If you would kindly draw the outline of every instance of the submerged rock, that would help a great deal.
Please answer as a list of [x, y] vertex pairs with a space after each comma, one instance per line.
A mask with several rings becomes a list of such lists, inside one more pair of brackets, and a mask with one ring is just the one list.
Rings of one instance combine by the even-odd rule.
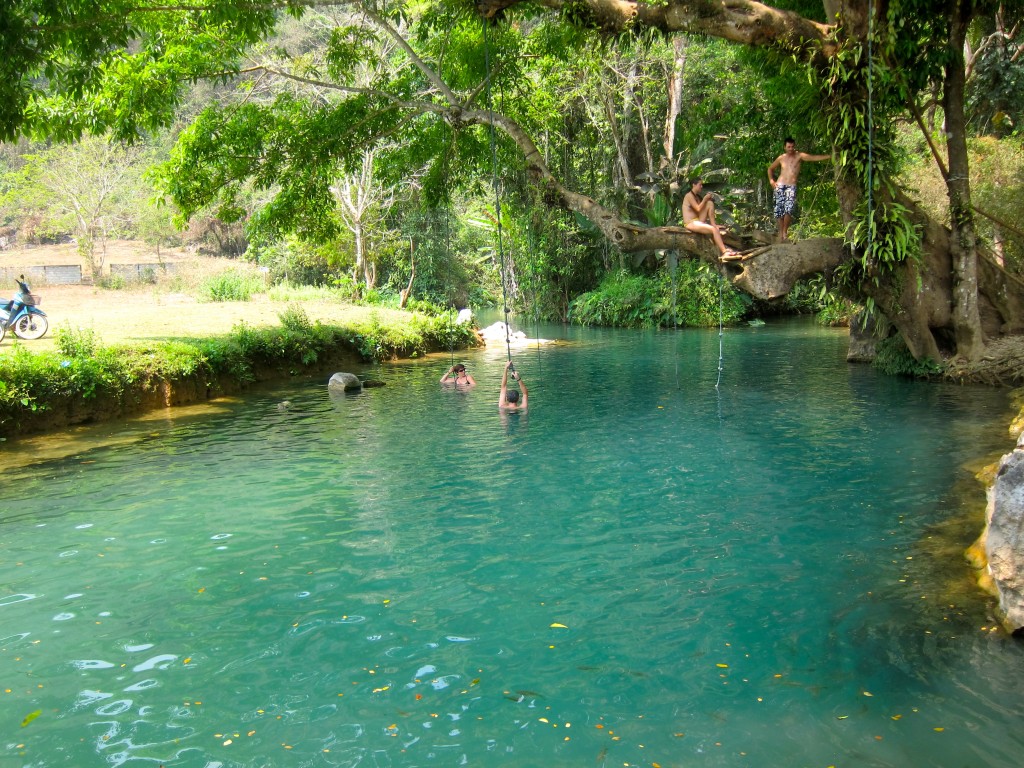
[[328, 390], [346, 392], [361, 390], [363, 385], [360, 379], [355, 374], [344, 372], [339, 372], [332, 375], [328, 383]]

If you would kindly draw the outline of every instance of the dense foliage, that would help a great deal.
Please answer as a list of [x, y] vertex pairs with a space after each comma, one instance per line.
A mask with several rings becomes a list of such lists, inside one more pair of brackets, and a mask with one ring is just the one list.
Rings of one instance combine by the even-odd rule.
[[737, 291], [708, 266], [700, 262], [685, 261], [674, 271], [665, 272], [653, 277], [632, 274], [622, 271], [609, 274], [595, 290], [580, 295], [570, 305], [569, 320], [580, 324], [638, 328], [659, 327], [707, 327], [720, 323], [733, 324], [743, 318], [751, 304], [749, 297]]
[[[924, 142], [902, 155], [900, 135], [918, 112], [933, 144], [962, 111], [972, 131], [994, 131], [984, 154], [1007, 182], [977, 185], [989, 215], [977, 230], [994, 241], [1007, 270], [1020, 269], [1019, 230], [1007, 212], [1020, 185], [1020, 157], [1003, 149], [1019, 138], [1021, 73], [1020, 4], [892, 2], [875, 18], [876, 3], [843, 4], [844, 24], [827, 28], [822, 5], [808, 0], [775, 3], [781, 11], [756, 23], [734, 15], [730, 5], [711, 1], [701, 11], [669, 0], [676, 23], [652, 4], [650, 28], [625, 13], [617, 36], [615, 10], [580, 3], [562, 15], [511, 2], [499, 19], [483, 25], [473, 5], [452, 1], [272, 5], [213, 0], [195, 8], [125, 0], [15, 0], [0, 9], [0, 93], [6, 102], [0, 137], [68, 140], [94, 135], [112, 139], [125, 168], [161, 160], [149, 177], [165, 206], [133, 216], [120, 201], [140, 198], [137, 172], [88, 217], [66, 218], [69, 196], [45, 181], [65, 172], [75, 151], [42, 143], [0, 152], [0, 222], [38, 238], [74, 236], [83, 250], [115, 233], [168, 242], [171, 213], [191, 222], [188, 237], [220, 252], [258, 261], [275, 280], [340, 287], [358, 299], [426, 300], [451, 306], [503, 302], [534, 316], [579, 318], [606, 288], [577, 301], [610, 275], [658, 273], [656, 253], [624, 253], [611, 246], [595, 215], [566, 210], [565, 188], [642, 227], [677, 224], [685, 178], [699, 172], [722, 197], [723, 216], [743, 228], [774, 229], [764, 169], [791, 134], [806, 151], [835, 150], [836, 165], [803, 170], [796, 236], [844, 237], [855, 254], [832, 284], [867, 304], [898, 315], [906, 264], [916, 265], [923, 246], [920, 218], [903, 195], [908, 169], [932, 151]], [[935, 209], [951, 221], [967, 253], [973, 253], [970, 193], [958, 170], [934, 191]], [[966, 47], [964, 99], [954, 104], [943, 89]], [[702, 283], [680, 282], [681, 306], [700, 305]], [[590, 313], [632, 321], [625, 303], [618, 310]], [[915, 354], [937, 352], [932, 343], [913, 345]], [[799, 46], [786, 37], [786, 29], [803, 31]], [[711, 35], [664, 34], [683, 27]], [[963, 136], [948, 131], [950, 153]], [[961, 258], [956, 278], [971, 282]], [[969, 306], [954, 321], [972, 323]]]

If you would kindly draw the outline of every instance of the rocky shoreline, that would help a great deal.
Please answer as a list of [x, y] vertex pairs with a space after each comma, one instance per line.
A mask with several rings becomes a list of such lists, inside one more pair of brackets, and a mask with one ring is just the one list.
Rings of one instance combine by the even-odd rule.
[[980, 586], [998, 599], [999, 618], [1007, 632], [1018, 638], [1024, 638], [1024, 391], [1019, 390], [1013, 394], [1018, 414], [1011, 424], [1009, 433], [1016, 438], [1015, 448], [978, 474], [979, 479], [987, 486], [987, 504], [984, 530], [978, 539], [966, 552], [967, 559], [978, 572], [977, 579]]

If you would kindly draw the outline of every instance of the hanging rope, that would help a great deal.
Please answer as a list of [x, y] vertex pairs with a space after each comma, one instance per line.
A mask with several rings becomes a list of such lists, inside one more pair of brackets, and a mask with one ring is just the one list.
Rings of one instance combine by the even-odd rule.
[[678, 250], [666, 251], [666, 263], [670, 270], [671, 284], [672, 288], [671, 303], [671, 310], [674, 330], [676, 337], [673, 347], [673, 357], [676, 388], [677, 390], [681, 389], [679, 378], [678, 347], [679, 340], [678, 335], [677, 292], [677, 273], [679, 254]]
[[499, 267], [502, 289], [507, 355], [508, 361], [512, 359], [511, 354], [509, 316], [510, 311], [506, 283], [506, 267], [501, 222], [502, 218], [500, 202], [499, 185], [497, 174], [497, 163], [496, 142], [491, 87], [491, 74], [489, 44], [487, 29], [487, 18], [482, 18], [483, 37], [485, 58], [485, 76], [487, 108], [490, 119], [489, 123], [490, 143], [492, 167], [492, 182], [495, 198], [496, 230]]
[[874, 4], [869, 8], [868, 29], [868, 52], [869, 66], [868, 73], [867, 116], [868, 144], [867, 173], [868, 242], [868, 258], [873, 258], [874, 229], [873, 212], [873, 34]]
[[[452, 279], [451, 229], [450, 216], [451, 218], [451, 202], [446, 193], [445, 210], [445, 253], [447, 261], [448, 285], [451, 291]], [[454, 366], [454, 340], [455, 330], [457, 326], [455, 309], [458, 307], [453, 307], [449, 312], [449, 344], [451, 359], [451, 365]]]
[[719, 340], [718, 377], [715, 386], [718, 391], [721, 380], [723, 369], [723, 286], [722, 288], [723, 278], [719, 275], [718, 283], [719, 297], [719, 333], [718, 331]]
[[534, 233], [533, 218], [533, 211], [531, 211], [527, 227], [527, 245], [530, 256], [530, 272], [531, 276], [530, 285], [531, 286], [534, 324], [536, 359], [538, 370], [536, 375], [540, 375], [540, 328], [539, 321], [540, 315], [538, 299], [541, 281], [539, 271], [536, 267], [535, 255], [537, 250], [537, 245]]

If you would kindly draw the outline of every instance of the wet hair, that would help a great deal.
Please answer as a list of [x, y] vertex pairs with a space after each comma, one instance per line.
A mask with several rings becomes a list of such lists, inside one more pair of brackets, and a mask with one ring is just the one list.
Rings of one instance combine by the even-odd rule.
[[703, 178], [698, 176], [689, 180], [689, 184], [691, 188], [695, 185], [703, 182]]
[[457, 364], [453, 369], [455, 373], [459, 373], [467, 371], [466, 370], [465, 366], [461, 364]]
[[795, 139], [791, 137], [786, 137], [783, 142], [785, 146], [785, 144], [789, 144], [791, 143], [795, 145], [796, 143]]
[[506, 393], [506, 401], [511, 404], [516, 404], [519, 400], [519, 392], [516, 390], [508, 390]]

